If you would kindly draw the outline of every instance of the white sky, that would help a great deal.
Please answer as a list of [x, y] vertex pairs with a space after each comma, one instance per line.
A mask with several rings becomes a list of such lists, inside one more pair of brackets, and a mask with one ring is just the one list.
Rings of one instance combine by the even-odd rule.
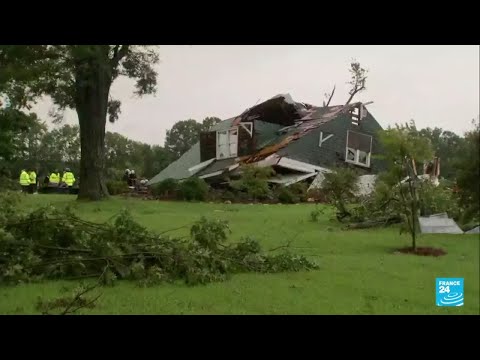
[[[166, 131], [177, 121], [192, 118], [199, 121], [208, 116], [215, 116], [224, 119], [238, 115], [248, 107], [281, 93], [290, 93], [294, 100], [318, 105], [322, 104], [325, 92], [330, 91], [335, 83], [337, 88], [331, 105], [344, 103], [348, 97], [349, 63], [353, 57], [369, 70], [366, 90], [354, 99], [362, 101], [375, 101], [367, 108], [384, 128], [397, 122], [406, 122], [413, 118], [419, 128], [437, 126], [460, 134], [471, 128], [471, 120], [479, 116], [479, 46], [379, 46], [335, 46], [313, 45], [273, 46], [269, 45], [241, 46], [234, 45], [199, 46], [170, 45], [159, 47], [161, 62], [158, 66], [158, 90], [156, 96], [149, 96], [139, 99], [133, 96], [133, 82], [127, 79], [118, 79], [112, 89], [112, 96], [122, 101], [122, 111], [118, 123], [106, 125], [108, 130], [118, 132], [133, 139], [153, 144], [163, 145]], [[51, 104], [45, 100], [34, 109], [46, 121]], [[69, 123], [77, 121], [76, 112], [69, 112], [66, 119]]]

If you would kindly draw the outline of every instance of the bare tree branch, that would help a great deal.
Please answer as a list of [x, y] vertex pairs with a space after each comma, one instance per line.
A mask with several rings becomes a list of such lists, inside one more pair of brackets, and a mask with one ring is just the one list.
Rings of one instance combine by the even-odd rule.
[[347, 83], [353, 86], [349, 92], [350, 96], [345, 105], [345, 106], [350, 104], [356, 94], [366, 89], [366, 85], [365, 87], [367, 77], [366, 75], [369, 70], [362, 68], [359, 62], [355, 60], [352, 60], [349, 70], [351, 74], [351, 81]]
[[332, 99], [335, 92], [336, 86], [335, 84], [334, 87], [327, 102], [325, 106], [329, 106], [330, 103]]

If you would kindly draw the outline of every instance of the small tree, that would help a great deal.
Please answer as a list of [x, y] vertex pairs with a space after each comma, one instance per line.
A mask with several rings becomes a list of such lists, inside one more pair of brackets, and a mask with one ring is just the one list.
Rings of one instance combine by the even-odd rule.
[[383, 177], [384, 182], [391, 186], [391, 192], [394, 199], [399, 205], [398, 209], [411, 236], [412, 240], [412, 249], [416, 250], [417, 222], [417, 218], [419, 214], [419, 198], [418, 194], [419, 180], [417, 176], [416, 163], [422, 163], [433, 156], [433, 152], [430, 140], [420, 135], [415, 126], [415, 122], [411, 121], [410, 124], [398, 125], [394, 128], [389, 128], [380, 134], [380, 139], [385, 151], [384, 157], [389, 165], [389, 170]]
[[357, 180], [358, 182], [358, 175], [352, 168], [338, 168], [330, 172], [325, 174], [325, 178], [322, 183], [322, 189], [329, 201], [333, 203], [337, 210], [337, 217], [340, 221], [351, 214], [347, 209], [347, 204], [355, 199], [355, 194], [358, 189]]
[[271, 193], [271, 191], [266, 180], [274, 174], [274, 170], [270, 167], [263, 167], [263, 168], [252, 165], [246, 165], [242, 170], [242, 174], [240, 180], [235, 180], [231, 182], [231, 186], [235, 189], [239, 191], [243, 191], [247, 193], [255, 201], [258, 199], [264, 199], [268, 197]]

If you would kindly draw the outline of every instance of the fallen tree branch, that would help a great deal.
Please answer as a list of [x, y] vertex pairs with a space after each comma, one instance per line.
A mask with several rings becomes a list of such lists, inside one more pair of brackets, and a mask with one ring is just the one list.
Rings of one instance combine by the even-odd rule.
[[383, 219], [370, 221], [366, 221], [358, 223], [352, 223], [345, 226], [344, 229], [362, 229], [378, 227], [383, 227], [396, 223], [400, 223], [402, 218], [395, 216]]
[[108, 262], [107, 264], [104, 269], [104, 270], [95, 284], [87, 287], [82, 291], [81, 291], [75, 295], [73, 299], [70, 303], [60, 314], [61, 315], [66, 315], [70, 313], [71, 314], [75, 312], [84, 307], [87, 307], [91, 305], [96, 301], [97, 301], [102, 294], [100, 294], [92, 300], [84, 304], [81, 304], [76, 307], [71, 311], [70, 310], [75, 304], [79, 302], [83, 295], [91, 291], [96, 288], [101, 284], [101, 280], [102, 278], [105, 274], [109, 267]]

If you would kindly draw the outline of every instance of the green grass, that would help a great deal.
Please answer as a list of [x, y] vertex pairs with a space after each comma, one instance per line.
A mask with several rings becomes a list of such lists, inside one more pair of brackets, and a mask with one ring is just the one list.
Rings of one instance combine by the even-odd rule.
[[[32, 208], [50, 203], [63, 206], [69, 204], [75, 206], [78, 214], [87, 220], [102, 221], [108, 220], [123, 207], [129, 208], [139, 222], [153, 230], [162, 231], [190, 224], [202, 216], [228, 220], [233, 231], [231, 239], [237, 240], [246, 235], [252, 235], [259, 239], [266, 249], [281, 245], [293, 238], [292, 251], [310, 256], [321, 264], [319, 270], [310, 272], [271, 274], [240, 274], [225, 282], [193, 287], [178, 285], [165, 285], [142, 289], [131, 282], [121, 282], [112, 288], [105, 288], [96, 308], [82, 312], [86, 314], [479, 314], [479, 235], [424, 235], [419, 238], [418, 245], [440, 247], [449, 253], [445, 256], [436, 258], [393, 254], [393, 249], [410, 245], [408, 236], [399, 234], [397, 229], [386, 229], [343, 231], [325, 215], [316, 223], [310, 222], [310, 213], [316, 205], [237, 205], [161, 202], [136, 200], [114, 199], [99, 203], [80, 203], [66, 195], [39, 195], [27, 197], [21, 208]], [[59, 296], [63, 287], [73, 287], [77, 284], [66, 282], [49, 282], [0, 288], [0, 314], [36, 314], [35, 303], [38, 296], [49, 299]], [[464, 307], [435, 307], [435, 277], [463, 277], [465, 282]], [[189, 226], [173, 232], [180, 235], [188, 234]]]

